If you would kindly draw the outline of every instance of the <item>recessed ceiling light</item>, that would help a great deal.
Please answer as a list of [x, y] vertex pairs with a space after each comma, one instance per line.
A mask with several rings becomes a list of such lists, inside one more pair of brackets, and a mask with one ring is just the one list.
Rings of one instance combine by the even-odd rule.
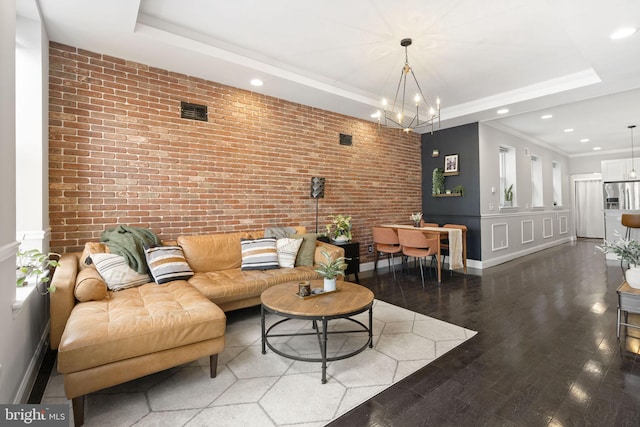
[[509, 109], [505, 108], [497, 110], [497, 114], [501, 114], [499, 115], [505, 114], [509, 112]]
[[252, 79], [250, 82], [251, 85], [254, 86], [259, 87], [263, 85], [263, 81], [259, 79]]
[[569, 133], [574, 131], [574, 129], [572, 128], [568, 128], [563, 130], [565, 131], [563, 132]]
[[551, 118], [554, 116], [551, 114], [546, 114], [541, 116], [541, 119], [546, 120]]
[[580, 140], [581, 143], [585, 143], [590, 141], [590, 139], [588, 138], [584, 138]]
[[375, 118], [380, 118], [381, 116], [381, 112], [379, 110], [374, 113], [370, 115], [370, 117]]
[[600, 146], [596, 147], [593, 147], [593, 151], [598, 151], [602, 149], [602, 147], [598, 147]]
[[610, 35], [610, 39], [615, 40], [617, 40], [625, 38], [630, 36], [636, 33], [637, 29], [636, 28], [628, 27], [629, 28], [624, 28], [617, 30]]

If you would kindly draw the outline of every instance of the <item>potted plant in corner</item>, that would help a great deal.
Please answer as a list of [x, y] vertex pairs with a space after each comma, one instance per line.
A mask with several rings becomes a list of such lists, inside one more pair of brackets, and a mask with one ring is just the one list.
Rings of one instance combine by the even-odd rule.
[[512, 206], [513, 196], [513, 184], [512, 184], [507, 188], [505, 188], [504, 193], [504, 207], [510, 207]]
[[[620, 234], [617, 231], [613, 233], [620, 239], [612, 243], [605, 240], [603, 245], [595, 247], [605, 253], [612, 253], [620, 258], [624, 279], [633, 288], [640, 289], [640, 244], [638, 241], [631, 239], [620, 238]], [[628, 265], [626, 271], [624, 265]]]
[[326, 225], [327, 235], [333, 242], [342, 243], [350, 241], [352, 238], [351, 230], [352, 228], [351, 220], [351, 216], [348, 216], [339, 214], [337, 215], [331, 215], [330, 218], [332, 219], [331, 223]]
[[324, 279], [324, 292], [336, 291], [336, 283], [338, 275], [344, 276], [344, 271], [347, 267], [346, 261], [349, 260], [344, 257], [340, 257], [333, 259], [327, 251], [323, 249], [322, 253], [326, 260], [326, 262], [320, 262], [318, 267], [315, 271], [319, 273]]
[[[26, 285], [30, 278], [35, 278], [35, 284], [36, 288], [41, 295], [45, 295], [50, 292], [55, 292], [55, 287], [46, 285], [51, 279], [47, 276], [50, 268], [54, 268], [59, 265], [58, 260], [61, 255], [54, 253], [44, 254], [37, 249], [32, 249], [28, 250], [18, 250], [16, 257], [16, 286], [21, 287]], [[41, 283], [45, 285], [44, 291], [40, 286]], [[56, 256], [56, 260], [51, 258]]]

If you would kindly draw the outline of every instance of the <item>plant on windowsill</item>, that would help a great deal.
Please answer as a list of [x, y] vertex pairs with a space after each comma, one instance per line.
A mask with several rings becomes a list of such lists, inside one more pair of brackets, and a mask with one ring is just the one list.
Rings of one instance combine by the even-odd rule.
[[513, 185], [512, 183], [509, 187], [504, 190], [504, 207], [511, 207], [513, 202]]
[[[618, 239], [618, 240], [612, 243], [605, 240], [603, 245], [595, 247], [606, 254], [611, 253], [620, 258], [623, 275], [627, 283], [634, 288], [640, 288], [640, 243], [633, 239], [621, 238], [617, 229], [614, 233]], [[626, 271], [624, 265], [628, 265]]]
[[[35, 278], [35, 286], [37, 291], [42, 295], [55, 292], [55, 286], [49, 286], [47, 285], [50, 280], [48, 276], [49, 270], [58, 266], [60, 255], [52, 252], [48, 254], [44, 254], [37, 249], [31, 249], [29, 250], [18, 250], [16, 257], [16, 286], [19, 287], [25, 286], [31, 278]], [[40, 286], [44, 284], [44, 289]]]
[[319, 262], [318, 267], [315, 271], [319, 273], [324, 279], [324, 292], [336, 291], [336, 281], [338, 276], [345, 276], [344, 272], [347, 267], [347, 262], [348, 258], [340, 257], [333, 259], [330, 253], [324, 249], [321, 252], [327, 262]]
[[331, 223], [326, 225], [327, 235], [332, 241], [340, 243], [341, 242], [347, 242], [352, 239], [352, 235], [351, 231], [352, 227], [351, 220], [351, 216], [348, 216], [339, 214], [337, 215], [331, 215], [330, 218], [332, 219]]

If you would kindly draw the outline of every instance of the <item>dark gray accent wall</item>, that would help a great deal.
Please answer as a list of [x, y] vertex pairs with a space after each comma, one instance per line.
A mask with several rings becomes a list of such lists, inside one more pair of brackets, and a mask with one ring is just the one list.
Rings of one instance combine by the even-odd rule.
[[[464, 224], [468, 227], [467, 242], [467, 259], [481, 260], [480, 192], [479, 183], [480, 179], [478, 122], [425, 134], [421, 136], [422, 159], [422, 187], [423, 195], [422, 204], [423, 214], [425, 222], [433, 222], [442, 225], [447, 223]], [[451, 154], [458, 154], [458, 175], [445, 177], [445, 189], [452, 189], [461, 184], [464, 188], [464, 195], [460, 197], [446, 197], [436, 198], [432, 197], [432, 172], [436, 167], [444, 168], [444, 157]], [[433, 150], [439, 150], [439, 157], [432, 157]]]

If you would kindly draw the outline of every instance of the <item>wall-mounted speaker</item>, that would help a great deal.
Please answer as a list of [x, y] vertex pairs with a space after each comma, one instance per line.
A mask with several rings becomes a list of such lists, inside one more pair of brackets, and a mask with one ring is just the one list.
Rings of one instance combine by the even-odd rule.
[[311, 177], [311, 183], [310, 194], [312, 198], [316, 199], [324, 197], [325, 177]]

